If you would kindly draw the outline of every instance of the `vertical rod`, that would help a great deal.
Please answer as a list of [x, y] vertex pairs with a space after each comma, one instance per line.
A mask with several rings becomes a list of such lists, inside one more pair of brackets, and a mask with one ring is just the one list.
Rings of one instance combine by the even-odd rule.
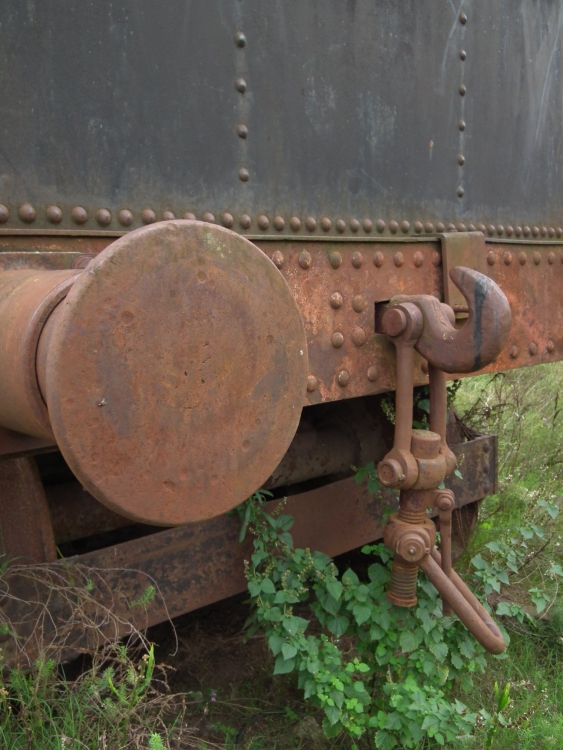
[[396, 350], [396, 382], [394, 447], [403, 451], [410, 452], [413, 415], [414, 362], [414, 349], [412, 345], [399, 341], [395, 342]]

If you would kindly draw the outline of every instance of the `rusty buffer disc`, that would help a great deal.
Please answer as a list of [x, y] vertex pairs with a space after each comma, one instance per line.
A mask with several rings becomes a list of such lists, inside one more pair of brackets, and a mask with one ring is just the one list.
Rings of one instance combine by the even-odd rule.
[[120, 514], [149, 524], [174, 525], [210, 518], [231, 509], [259, 488], [280, 462], [295, 433], [306, 394], [307, 364], [306, 338], [301, 317], [286, 281], [266, 255], [249, 241], [226, 229], [197, 221], [168, 221], [127, 233], [94, 259], [56, 310], [49, 339], [44, 388], [51, 422], [59, 447], [75, 475], [94, 496]]

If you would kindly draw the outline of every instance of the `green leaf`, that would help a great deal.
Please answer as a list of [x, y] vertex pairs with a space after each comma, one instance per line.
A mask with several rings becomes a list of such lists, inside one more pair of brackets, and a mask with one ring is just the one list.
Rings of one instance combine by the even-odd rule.
[[447, 644], [443, 642], [439, 642], [429, 646], [429, 650], [433, 653], [437, 660], [441, 662], [445, 659], [447, 655], [449, 650]]
[[341, 710], [335, 706], [330, 706], [328, 705], [324, 707], [325, 713], [331, 725], [336, 724], [339, 720], [341, 716]]
[[386, 583], [389, 579], [389, 571], [385, 567], [378, 563], [376, 563], [371, 565], [368, 569], [368, 574], [370, 581], [375, 584], [381, 585]]
[[274, 656], [276, 656], [281, 652], [282, 646], [287, 642], [283, 636], [273, 635], [268, 638], [268, 644], [271, 651]]
[[476, 570], [482, 570], [486, 569], [489, 565], [483, 558], [480, 553], [471, 559], [471, 563]]
[[459, 643], [459, 647], [461, 654], [468, 659], [472, 659], [475, 653], [475, 646], [473, 641], [468, 640], [464, 640]]
[[285, 532], [289, 531], [294, 525], [294, 520], [292, 516], [288, 515], [280, 515], [277, 519], [277, 528]]
[[417, 402], [416, 406], [421, 410], [427, 413], [430, 413], [430, 403], [429, 399], [421, 399]]
[[283, 626], [287, 632], [291, 635], [296, 635], [299, 630], [304, 630], [308, 627], [309, 621], [303, 618], [295, 616], [291, 616], [284, 619]]
[[395, 738], [390, 734], [385, 731], [381, 730], [376, 733], [375, 742], [376, 748], [379, 750], [390, 750], [397, 746], [397, 742]]
[[337, 601], [339, 600], [343, 590], [343, 586], [341, 582], [337, 580], [333, 580], [327, 582], [326, 586], [327, 590], [333, 598]]
[[287, 643], [282, 644], [282, 651], [283, 657], [287, 660], [292, 659], [297, 653], [297, 648], [293, 644]]
[[358, 625], [362, 625], [365, 622], [371, 617], [372, 609], [369, 605], [357, 604], [353, 607], [353, 614], [356, 621]]
[[288, 660], [284, 659], [283, 654], [280, 654], [276, 659], [274, 669], [274, 675], [279, 674], [285, 674], [290, 672], [294, 669], [295, 665], [295, 659], [290, 659]]
[[260, 584], [259, 584], [254, 581], [250, 580], [247, 585], [248, 589], [249, 592], [252, 597], [255, 598], [261, 593], [261, 588]]
[[261, 583], [261, 590], [265, 593], [269, 594], [273, 594], [277, 591], [273, 582], [270, 578], [264, 578]]
[[338, 637], [345, 633], [349, 626], [349, 619], [344, 615], [337, 615], [334, 617], [329, 619], [327, 625], [329, 631]]
[[403, 652], [408, 653], [413, 651], [418, 648], [422, 641], [423, 637], [421, 633], [417, 631], [405, 630], [401, 634], [399, 640], [400, 647]]
[[358, 577], [354, 571], [349, 568], [342, 576], [342, 580], [345, 585], [358, 584], [359, 582]]

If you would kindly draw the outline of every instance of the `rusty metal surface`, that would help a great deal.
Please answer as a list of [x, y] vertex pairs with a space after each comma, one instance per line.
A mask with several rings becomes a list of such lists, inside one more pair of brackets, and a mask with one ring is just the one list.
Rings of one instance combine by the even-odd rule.
[[[464, 0], [462, 16], [457, 5], [409, 0], [399, 5], [393, 0], [295, 3], [283, 0], [265, 8], [259, 0], [240, 3], [169, 0], [167, 13], [159, 16], [150, 0], [100, 0], [94, 5], [35, 4], [4, 0], [4, 37], [0, 50], [2, 100], [19, 103], [0, 112], [3, 149], [0, 165], [2, 180], [0, 220], [5, 226], [107, 231], [127, 230], [170, 214], [214, 215], [216, 220], [252, 233], [293, 233], [292, 219], [299, 219], [301, 233], [328, 236], [381, 233], [387, 236], [443, 231], [437, 225], [483, 223], [504, 236], [514, 236], [517, 226], [536, 224], [562, 236], [561, 154], [563, 150], [558, 113], [562, 108], [560, 6], [550, 0], [527, 1]], [[65, 45], [52, 43], [64, 35]]]
[[116, 241], [91, 262], [46, 324], [38, 347], [37, 372], [58, 446], [76, 477], [93, 495], [116, 512], [142, 522], [163, 525], [192, 522], [218, 515], [242, 501], [264, 482], [279, 463], [296, 431], [306, 390], [307, 349], [302, 320], [286, 282], [266, 256], [247, 240], [228, 230], [198, 222], [174, 221], [143, 228]]
[[[46, 566], [25, 568], [4, 576], [4, 596], [0, 601], [0, 621], [10, 620], [19, 636], [18, 642], [11, 639], [4, 645], [6, 663], [29, 663], [36, 657], [40, 643], [45, 652], [65, 658], [92, 647], [99, 632], [91, 622], [100, 622], [106, 635], [125, 635], [130, 620], [140, 627], [173, 617], [245, 590], [243, 562], [250, 554], [250, 543], [238, 544], [239, 520], [227, 514], [202, 523], [175, 528]], [[396, 507], [396, 497], [384, 490], [385, 502], [369, 494], [366, 487], [350, 478], [289, 498], [284, 510], [296, 518], [292, 532], [296, 546], [315, 548], [333, 556], [381, 537], [383, 529], [383, 512], [387, 502]], [[496, 463], [484, 460], [495, 454], [496, 438], [487, 436], [452, 447], [464, 472], [464, 482], [453, 476], [447, 480], [447, 486], [454, 490], [458, 507], [479, 500], [489, 492], [495, 481]], [[149, 584], [157, 587], [157, 594], [146, 610], [141, 607], [130, 608], [129, 604], [141, 597]], [[64, 589], [60, 594], [52, 590], [53, 582]], [[108, 608], [114, 612], [115, 620], [108, 618]], [[75, 589], [69, 588], [69, 578], [75, 582]], [[94, 590], [90, 592], [88, 581], [93, 582]]]
[[0, 548], [2, 563], [21, 565], [29, 563], [47, 563], [57, 559], [54, 535], [45, 493], [33, 459], [25, 457], [8, 459], [0, 462]]
[[467, 302], [462, 291], [454, 282], [449, 273], [456, 267], [462, 266], [486, 275], [487, 271], [485, 235], [481, 232], [455, 232], [440, 235], [442, 251], [442, 265], [444, 284], [444, 302], [450, 306], [456, 313], [467, 312]]
[[53, 439], [46, 407], [41, 397], [37, 382], [35, 358], [39, 338], [45, 322], [55, 307], [67, 293], [78, 271], [13, 270], [0, 272], [0, 423], [3, 427], [49, 441]]

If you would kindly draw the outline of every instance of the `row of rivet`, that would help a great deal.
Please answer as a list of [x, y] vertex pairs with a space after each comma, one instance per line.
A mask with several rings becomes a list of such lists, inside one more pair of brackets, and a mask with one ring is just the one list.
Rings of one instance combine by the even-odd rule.
[[[505, 251], [502, 255], [502, 259], [505, 265], [511, 265], [514, 259], [513, 254], [509, 251]], [[517, 254], [518, 263], [523, 266], [528, 262], [528, 255], [522, 251]], [[487, 255], [487, 263], [491, 266], [495, 265], [497, 259], [495, 254], [493, 251], [489, 251]], [[532, 255], [532, 260], [535, 265], [540, 265], [542, 258], [542, 254], [536, 251]], [[546, 255], [548, 264], [553, 265], [556, 261], [556, 257], [555, 252], [551, 251]], [[560, 257], [561, 262], [563, 263], [563, 253]]]
[[[311, 253], [304, 249], [298, 256], [298, 263], [302, 269], [307, 270], [312, 266], [313, 259]], [[342, 265], [343, 259], [341, 253], [337, 252], [332, 252], [329, 256], [329, 262], [332, 268], [336, 270]], [[279, 250], [272, 254], [272, 262], [280, 269], [285, 265], [285, 255]], [[364, 260], [362, 252], [356, 251], [352, 254], [351, 261], [351, 265], [357, 269], [361, 268]], [[381, 268], [384, 264], [385, 258], [384, 254], [380, 251], [375, 251], [373, 258], [373, 263], [377, 268]], [[393, 256], [393, 264], [398, 268], [402, 267], [405, 263], [405, 255], [401, 252], [396, 252]], [[424, 263], [424, 256], [420, 251], [416, 251], [413, 256], [413, 264], [416, 268], [420, 268]], [[439, 253], [435, 252], [432, 256], [432, 262], [435, 267], [441, 265], [441, 257]]]
[[[495, 235], [500, 236], [559, 238], [563, 237], [563, 228], [559, 227], [507, 225], [479, 224], [450, 223], [446, 225], [442, 222], [433, 223], [416, 221], [412, 226], [415, 234], [452, 232], [479, 231], [491, 237]], [[362, 228], [367, 235], [375, 229], [380, 234], [387, 230], [392, 234], [396, 234], [400, 231], [404, 234], [410, 234], [411, 224], [406, 220], [399, 222], [391, 220], [388, 224], [380, 218], [375, 223], [366, 218], [361, 224], [357, 219], [352, 219], [347, 223], [351, 232], [356, 233]], [[294, 232], [299, 232], [303, 226], [310, 232], [316, 231], [319, 225], [324, 232], [329, 232], [333, 226], [332, 220], [324, 216], [318, 224], [314, 217], [310, 216], [303, 221], [298, 216], [292, 216], [289, 220], [289, 228]], [[18, 210], [18, 216], [24, 223], [33, 223], [37, 217], [37, 212], [34, 206], [29, 203], [23, 203]], [[63, 220], [63, 213], [61, 208], [55, 205], [49, 205], [45, 212], [47, 220], [51, 223], [58, 224]], [[77, 225], [85, 224], [89, 218], [88, 210], [80, 206], [75, 206], [71, 212], [72, 219]], [[95, 212], [95, 220], [102, 226], [107, 226], [114, 220], [111, 211], [105, 208], [101, 208]], [[121, 209], [117, 215], [119, 223], [124, 226], [130, 226], [134, 220], [134, 214], [128, 209]], [[147, 207], [141, 213], [141, 222], [150, 225], [158, 220], [156, 212]], [[267, 215], [263, 214], [256, 218], [257, 227], [264, 231], [270, 228], [271, 221]], [[221, 215], [221, 224], [227, 228], [232, 228], [235, 224], [235, 217], [230, 213], [226, 212]], [[252, 218], [247, 214], [242, 214], [237, 221], [241, 228], [247, 230], [252, 227]], [[279, 233], [286, 228], [286, 220], [281, 215], [275, 215], [272, 224]], [[0, 203], [0, 223], [6, 223], [10, 217], [9, 208]], [[334, 223], [334, 228], [341, 234], [346, 231], [346, 222], [342, 219], [337, 219]], [[211, 223], [216, 223], [216, 216], [210, 212], [206, 212], [201, 215], [202, 220]], [[162, 213], [161, 220], [170, 220], [177, 217], [172, 211], [167, 210]], [[195, 220], [197, 215], [188, 211], [182, 218]]]
[[[461, 116], [458, 122], [458, 126], [460, 133], [460, 152], [457, 159], [460, 168], [464, 166], [465, 162], [465, 157], [463, 153], [463, 139], [462, 135], [465, 130], [466, 126], [464, 118], [464, 98], [468, 90], [463, 82], [458, 87], [459, 94], [462, 98], [460, 108], [461, 112]], [[463, 179], [463, 170], [459, 169], [460, 179], [456, 192], [459, 199], [464, 198], [465, 190], [462, 183]], [[466, 59], [467, 55], [464, 49], [460, 49], [460, 54], [462, 75], [463, 77], [464, 66], [463, 64]], [[464, 26], [467, 22], [467, 15], [462, 11], [459, 16], [459, 21]]]
[[[351, 377], [349, 371], [346, 370], [342, 370], [337, 373], [336, 380], [339, 386], [343, 388], [349, 385]], [[317, 390], [319, 383], [318, 379], [313, 375], [309, 375], [307, 381], [307, 391], [311, 393]], [[380, 374], [376, 366], [372, 366], [368, 368], [366, 375], [369, 382], [376, 382]]]
[[[240, 50], [246, 47], [246, 35], [241, 31], [237, 31], [234, 38], [235, 44]], [[238, 77], [235, 81], [235, 89], [242, 95], [244, 95], [247, 89], [247, 83], [246, 79], [242, 77]], [[246, 139], [248, 135], [248, 129], [246, 125], [240, 122], [237, 128], [237, 134], [241, 139]], [[239, 179], [243, 182], [247, 182], [250, 176], [249, 171], [246, 167], [241, 167], [238, 171]]]
[[[538, 354], [539, 350], [538, 343], [532, 342], [528, 345], [527, 349], [530, 356], [534, 356]], [[520, 348], [516, 345], [512, 345], [509, 350], [509, 355], [511, 359], [517, 359], [520, 354]], [[545, 351], [550, 354], [555, 350], [555, 344], [553, 340], [549, 339], [545, 346]]]

